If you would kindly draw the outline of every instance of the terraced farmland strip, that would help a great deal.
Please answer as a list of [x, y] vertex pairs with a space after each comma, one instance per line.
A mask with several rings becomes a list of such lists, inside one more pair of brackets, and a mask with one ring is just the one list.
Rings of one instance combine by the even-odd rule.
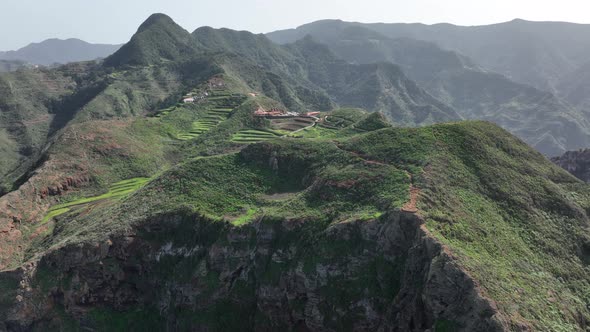
[[204, 116], [197, 121], [193, 122], [192, 128], [188, 133], [184, 133], [177, 136], [178, 139], [183, 140], [190, 140], [196, 138], [200, 135], [210, 130], [217, 125], [228, 118], [230, 114], [233, 110], [232, 108], [214, 108], [207, 111]]
[[246, 130], [242, 130], [237, 133], [232, 137], [232, 141], [239, 143], [253, 143], [267, 140], [280, 136], [271, 132], [252, 129], [248, 129]]
[[51, 207], [48, 212], [42, 220], [42, 223], [46, 223], [53, 218], [68, 212], [73, 208], [80, 205], [89, 204], [107, 199], [120, 199], [134, 192], [147, 183], [151, 179], [147, 178], [134, 178], [122, 181], [121, 181], [111, 185], [108, 192], [101, 195], [83, 198]]

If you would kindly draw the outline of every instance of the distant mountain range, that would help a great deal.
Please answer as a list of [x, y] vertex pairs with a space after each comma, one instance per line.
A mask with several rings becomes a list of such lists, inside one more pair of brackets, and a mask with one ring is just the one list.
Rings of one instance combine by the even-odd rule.
[[441, 24], [429, 25], [421, 24], [375, 23], [369, 24], [328, 20], [314, 22], [292, 29], [279, 31], [267, 34], [272, 40], [281, 43], [288, 43], [301, 38], [305, 35], [318, 29], [330, 31], [332, 27], [341, 25], [350, 26], [362, 26], [390, 38], [409, 38], [434, 42], [444, 49], [457, 51], [471, 58], [486, 68], [504, 75], [518, 82], [528, 84], [547, 91], [556, 92], [562, 79], [582, 66], [588, 63], [590, 52], [590, 25], [561, 22], [534, 22], [517, 19], [509, 22], [482, 26], [458, 26], [450, 24]]
[[[578, 35], [587, 29], [590, 33], [590, 26], [561, 23], [537, 23], [518, 20], [493, 26], [475, 27], [461, 27], [449, 25], [391, 24], [366, 24], [329, 20], [304, 25], [295, 29], [273, 32], [266, 36], [278, 43], [290, 43], [308, 36], [327, 45], [339, 57], [353, 63], [372, 63], [382, 61], [399, 64], [405, 73], [433, 96], [455, 108], [464, 119], [483, 119], [495, 122], [514, 133], [544, 153], [554, 155], [589, 145], [590, 125], [588, 116], [590, 101], [590, 70], [585, 58], [579, 54], [590, 56], [590, 47], [582, 46], [590, 41], [585, 40], [579, 44], [569, 33], [577, 32], [578, 39], [585, 39]], [[513, 36], [526, 33], [539, 45], [548, 45], [523, 52], [526, 48]], [[548, 37], [541, 32], [553, 28], [563, 33], [551, 38], [564, 38], [560, 45], [564, 50], [559, 49], [547, 41]], [[548, 62], [538, 58], [561, 51], [568, 60]], [[501, 65], [492, 61], [499, 59], [506, 61]], [[569, 72], [577, 66], [582, 66], [579, 71]], [[482, 46], [486, 50], [478, 52]]]
[[37, 65], [49, 66], [50, 65], [92, 60], [107, 57], [121, 47], [121, 45], [99, 44], [93, 44], [77, 39], [71, 39], [62, 40], [60, 39], [48, 39], [39, 43], [32, 43], [24, 47], [14, 51], [0, 52], [0, 60], [15, 60]]

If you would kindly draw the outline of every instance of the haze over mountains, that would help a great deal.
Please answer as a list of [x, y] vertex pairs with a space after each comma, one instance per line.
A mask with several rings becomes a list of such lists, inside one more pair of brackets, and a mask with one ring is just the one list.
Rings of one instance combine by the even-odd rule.
[[508, 22], [490, 25], [469, 27], [446, 24], [425, 25], [420, 24], [378, 23], [357, 23], [332, 20], [320, 21], [304, 25], [296, 29], [273, 32], [267, 35], [276, 42], [285, 43], [299, 39], [310, 31], [327, 29], [342, 24], [349, 26], [362, 26], [390, 38], [409, 38], [433, 42], [444, 49], [457, 51], [471, 58], [486, 68], [504, 75], [518, 82], [527, 84], [551, 92], [558, 92], [557, 88], [565, 77], [588, 63], [588, 55], [590, 51], [590, 42], [587, 37], [590, 32], [590, 25], [561, 22], [532, 22], [518, 19]]
[[0, 60], [12, 60], [20, 61], [36, 65], [42, 65], [46, 66], [58, 64], [64, 64], [72, 62], [87, 61], [107, 57], [118, 49], [122, 45], [97, 44], [93, 44], [77, 39], [72, 38], [67, 40], [55, 39], [48, 39], [39, 43], [32, 43], [20, 49], [13, 51], [0, 52]]
[[277, 43], [293, 42], [309, 35], [326, 44], [339, 56], [350, 61], [361, 63], [379, 61], [389, 61], [401, 65], [405, 72], [435, 96], [453, 106], [466, 118], [486, 119], [496, 122], [546, 153], [553, 155], [588, 145], [588, 86], [584, 76], [587, 60], [590, 55], [590, 43], [586, 37], [590, 31], [590, 26], [566, 23], [514, 21], [487, 26], [463, 27], [446, 24], [429, 25], [415, 24], [368, 24], [327, 20], [307, 24], [295, 29], [273, 32], [266, 35]]
[[[586, 331], [590, 326], [590, 187], [548, 160], [547, 156], [589, 145], [590, 127], [583, 100], [574, 106], [551, 90], [493, 71], [476, 57], [423, 40], [397, 36], [354, 23], [327, 21], [271, 35], [204, 27], [188, 32], [163, 13], [150, 16], [127, 43], [101, 61], [76, 62], [54, 67], [25, 68], [0, 74], [0, 330], [15, 331], [145, 331], [149, 330], [250, 331]], [[573, 89], [579, 99], [587, 83], [581, 76]]]

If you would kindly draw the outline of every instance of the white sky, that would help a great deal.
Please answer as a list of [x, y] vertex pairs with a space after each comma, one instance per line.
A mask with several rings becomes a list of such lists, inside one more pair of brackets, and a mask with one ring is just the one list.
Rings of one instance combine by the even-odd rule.
[[372, 22], [419, 22], [428, 24], [446, 22], [461, 25], [478, 25], [502, 22], [518, 18], [536, 21], [565, 21], [590, 24], [590, 0], [385, 0], [173, 0], [0, 0], [0, 50], [16, 49], [32, 42], [38, 42], [48, 38], [77, 38], [96, 43], [122, 43], [127, 41], [141, 23], [153, 12], [165, 12], [187, 30], [192, 31], [200, 26], [224, 27], [255, 32], [268, 32], [280, 29], [291, 28], [320, 19], [335, 18], [349, 21]]

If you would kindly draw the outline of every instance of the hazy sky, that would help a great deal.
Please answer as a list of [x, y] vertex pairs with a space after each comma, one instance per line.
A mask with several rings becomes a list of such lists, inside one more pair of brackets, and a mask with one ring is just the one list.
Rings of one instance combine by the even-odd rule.
[[447, 22], [462, 25], [480, 25], [508, 21], [512, 19], [567, 21], [581, 23], [590, 23], [590, 0], [381, 0], [169, 0], [0, 0], [0, 50], [16, 49], [32, 42], [37, 42], [49, 38], [77, 38], [96, 43], [122, 43], [127, 41], [141, 23], [153, 12], [164, 12], [190, 32], [200, 26], [224, 27], [255, 32], [264, 32], [293, 27], [316, 20], [330, 18], [364, 22], [413, 22], [432, 23]]

